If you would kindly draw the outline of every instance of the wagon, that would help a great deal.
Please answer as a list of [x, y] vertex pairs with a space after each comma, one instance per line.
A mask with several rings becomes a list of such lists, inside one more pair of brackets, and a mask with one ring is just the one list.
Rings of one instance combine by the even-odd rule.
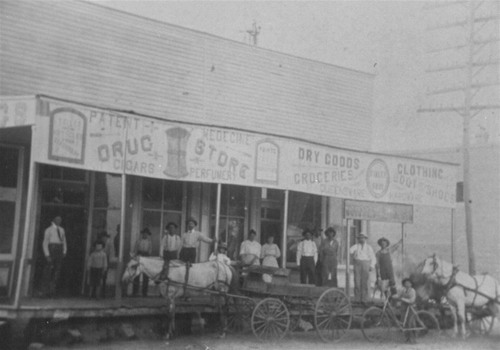
[[252, 266], [245, 270], [241, 290], [241, 295], [230, 295], [228, 304], [229, 310], [229, 329], [243, 329], [247, 321], [253, 333], [259, 340], [278, 340], [283, 338], [288, 332], [293, 331], [301, 324], [312, 324], [321, 339], [326, 342], [340, 340], [350, 328], [353, 316], [352, 306], [348, 297], [342, 289], [327, 287], [319, 287], [310, 285], [291, 283], [289, 279], [290, 270], [264, 266]]

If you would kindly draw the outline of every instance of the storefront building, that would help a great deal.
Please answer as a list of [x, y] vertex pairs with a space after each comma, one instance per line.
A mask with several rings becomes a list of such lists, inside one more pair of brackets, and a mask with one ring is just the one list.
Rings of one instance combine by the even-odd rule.
[[[159, 256], [159, 244], [166, 222], [176, 222], [183, 233], [187, 217], [196, 218], [200, 231], [229, 245], [229, 256], [237, 258], [239, 246], [252, 227], [262, 243], [271, 234], [282, 250], [281, 266], [294, 267], [294, 248], [305, 228], [317, 231], [334, 225], [342, 248], [341, 264], [347, 261], [345, 253], [355, 233], [366, 229], [368, 219], [411, 224], [414, 204], [451, 209], [455, 204], [456, 168], [453, 164], [370, 153], [372, 79], [369, 74], [284, 55], [79, 2], [61, 3], [1, 2], [2, 58], [0, 68], [0, 162], [1, 166], [0, 199], [2, 218], [0, 225], [0, 299], [5, 306], [17, 307], [24, 299], [36, 297], [42, 282], [44, 259], [41, 246], [44, 231], [56, 214], [62, 217], [67, 236], [68, 250], [58, 291], [60, 297], [77, 297], [85, 292], [85, 262], [98, 235], [105, 230], [111, 235], [112, 255], [107, 287], [119, 298], [121, 291], [117, 280], [142, 227], [152, 231], [153, 254]], [[206, 260], [213, 246], [200, 242], [198, 260]]]

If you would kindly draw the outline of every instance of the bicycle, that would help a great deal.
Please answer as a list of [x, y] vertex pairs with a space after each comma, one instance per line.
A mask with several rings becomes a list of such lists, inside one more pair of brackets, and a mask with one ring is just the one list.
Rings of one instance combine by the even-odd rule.
[[368, 308], [363, 314], [361, 329], [364, 336], [368, 341], [373, 342], [394, 341], [401, 334], [406, 336], [407, 341], [415, 342], [416, 338], [434, 334], [440, 334], [440, 328], [437, 318], [430, 312], [423, 310], [416, 311], [413, 305], [408, 305], [401, 321], [398, 314], [391, 302], [391, 297], [386, 297], [382, 308], [375, 306]]

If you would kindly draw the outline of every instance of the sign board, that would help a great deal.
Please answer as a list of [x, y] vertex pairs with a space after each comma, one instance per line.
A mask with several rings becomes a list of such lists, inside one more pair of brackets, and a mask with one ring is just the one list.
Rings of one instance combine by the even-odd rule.
[[390, 203], [383, 203], [363, 201], [345, 200], [344, 217], [348, 219], [354, 219], [376, 221], [386, 222], [409, 223], [413, 223], [413, 206], [409, 205]]
[[44, 105], [36, 119], [33, 155], [35, 160], [39, 162], [104, 172], [119, 173], [164, 179], [274, 188], [348, 199], [389, 203], [418, 204], [454, 208], [457, 166], [436, 162], [347, 150], [313, 144], [302, 141], [238, 130], [191, 124], [184, 124], [62, 102], [43, 98]]
[[36, 106], [36, 99], [32, 97], [0, 97], [0, 128], [17, 127], [21, 126], [32, 125], [35, 123]]

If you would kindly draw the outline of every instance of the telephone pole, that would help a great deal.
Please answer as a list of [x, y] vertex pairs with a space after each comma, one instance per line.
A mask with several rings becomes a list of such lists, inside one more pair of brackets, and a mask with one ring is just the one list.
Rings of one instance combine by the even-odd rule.
[[465, 216], [466, 237], [468, 248], [468, 264], [470, 274], [476, 274], [473, 227], [473, 203], [471, 191], [470, 153], [471, 120], [482, 111], [492, 109], [499, 109], [498, 97], [492, 104], [474, 100], [481, 89], [493, 86], [499, 86], [499, 78], [497, 73], [496, 81], [490, 81], [479, 77], [481, 71], [488, 67], [499, 66], [498, 56], [486, 59], [480, 53], [487, 45], [499, 43], [498, 31], [492, 36], [488, 38], [480, 37], [479, 33], [483, 33], [486, 24], [497, 22], [492, 26], [498, 28], [499, 14], [498, 3], [494, 4], [494, 10], [478, 15], [479, 9], [484, 5], [486, 1], [470, 1], [447, 2], [435, 5], [431, 10], [448, 6], [463, 6], [467, 11], [466, 19], [439, 25], [429, 29], [434, 30], [457, 27], [466, 29], [465, 43], [456, 45], [447, 44], [446, 47], [433, 50], [431, 52], [448, 52], [452, 53], [458, 50], [465, 50], [465, 63], [446, 66], [426, 70], [429, 74], [450, 71], [462, 72], [464, 76], [464, 82], [458, 86], [450, 86], [429, 92], [427, 96], [433, 96], [459, 92], [463, 92], [463, 103], [459, 106], [450, 106], [431, 108], [422, 108], [417, 111], [434, 113], [445, 112], [456, 112], [463, 118], [463, 136], [462, 143], [463, 165], [463, 189]]
[[254, 20], [252, 25], [252, 29], [246, 30], [247, 35], [248, 33], [249, 39], [249, 43], [253, 45], [253, 46], [257, 46], [258, 44], [258, 37], [260, 33], [261, 27], [257, 25], [256, 21]]

